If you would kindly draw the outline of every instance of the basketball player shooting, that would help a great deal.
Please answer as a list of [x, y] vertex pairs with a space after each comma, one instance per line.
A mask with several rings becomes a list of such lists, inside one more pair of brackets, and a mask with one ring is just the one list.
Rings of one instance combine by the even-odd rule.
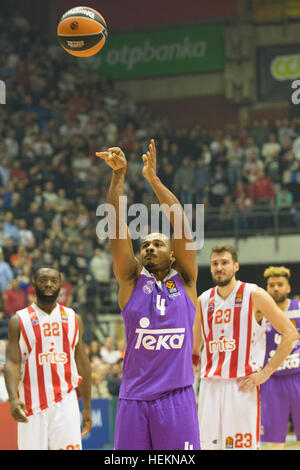
[[[242, 282], [236, 279], [236, 273], [239, 269], [238, 257], [234, 248], [229, 245], [220, 245], [212, 248], [210, 262], [211, 273], [215, 286], [200, 295], [198, 313], [195, 323], [194, 355], [199, 354], [202, 342], [200, 374], [201, 378], [198, 405], [201, 442], [201, 448], [207, 450], [228, 449], [247, 450], [260, 448], [260, 385], [268, 380], [292, 350], [299, 337], [295, 327], [266, 291], [254, 284]], [[266, 347], [265, 318], [283, 337], [271, 359], [264, 366], [264, 360]]]
[[[84, 349], [82, 340], [83, 326], [81, 318], [71, 309], [60, 305], [56, 302], [61, 286], [61, 276], [55, 267], [40, 267], [34, 275], [33, 284], [35, 288], [37, 301], [25, 309], [18, 311], [9, 321], [5, 371], [4, 372], [12, 416], [18, 423], [18, 450], [82, 450], [81, 438], [91, 430], [91, 394], [90, 365]], [[83, 403], [82, 424], [82, 436], [80, 428], [80, 416], [77, 396], [75, 390], [78, 386]]]
[[181, 220], [182, 228], [182, 237], [172, 237], [172, 241], [162, 233], [152, 233], [146, 236], [141, 245], [141, 263], [134, 255], [132, 244], [123, 209], [119, 207], [119, 199], [124, 193], [124, 183], [127, 165], [126, 157], [120, 148], [112, 148], [107, 152], [95, 153], [113, 169], [111, 182], [107, 197], [107, 203], [113, 206], [116, 212], [117, 228], [116, 236], [110, 238], [114, 267], [114, 272], [119, 285], [119, 303], [125, 326], [127, 345], [125, 355], [122, 382], [119, 395], [115, 433], [115, 450], [141, 450], [200, 449], [199, 430], [193, 385], [194, 379], [192, 359], [193, 331], [197, 300], [196, 283], [198, 270], [195, 250], [186, 249], [192, 240], [192, 235], [187, 229], [187, 220], [178, 199], [165, 187], [156, 174], [156, 153], [155, 142], [151, 140], [148, 151], [142, 156], [144, 165], [142, 173], [151, 186], [161, 205], [170, 208], [174, 205], [175, 211], [164, 211], [174, 229], [176, 218]]

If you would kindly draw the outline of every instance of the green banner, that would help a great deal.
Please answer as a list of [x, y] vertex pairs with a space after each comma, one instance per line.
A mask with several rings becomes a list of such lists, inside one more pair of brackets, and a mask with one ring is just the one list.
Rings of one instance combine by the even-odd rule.
[[223, 28], [217, 24], [212, 26], [204, 26], [133, 33], [116, 34], [112, 33], [108, 36], [107, 43], [97, 56], [91, 59], [98, 62], [98, 71], [105, 74], [114, 79], [139, 78], [157, 76], [195, 73], [222, 70], [225, 66], [225, 59], [223, 35]]

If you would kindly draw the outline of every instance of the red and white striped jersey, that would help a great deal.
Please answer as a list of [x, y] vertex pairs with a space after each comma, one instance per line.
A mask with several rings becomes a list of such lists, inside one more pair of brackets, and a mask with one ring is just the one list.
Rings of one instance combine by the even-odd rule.
[[201, 353], [201, 364], [200, 369], [202, 378], [212, 377], [235, 378], [246, 376], [263, 367], [266, 344], [265, 327], [265, 321], [260, 325], [256, 320], [252, 306], [251, 292], [257, 285], [238, 281], [230, 295], [224, 300], [219, 296], [215, 287], [204, 292], [199, 298], [201, 311], [202, 333], [204, 340], [204, 346]]
[[17, 312], [20, 322], [20, 338], [19, 343], [22, 356], [22, 365], [21, 380], [19, 386], [19, 397], [25, 404], [29, 416], [41, 410], [48, 408], [50, 404], [61, 401], [64, 395], [79, 385], [82, 379], [78, 374], [75, 360], [74, 351], [79, 337], [78, 324], [75, 312], [71, 309], [58, 304], [49, 315], [34, 304]]

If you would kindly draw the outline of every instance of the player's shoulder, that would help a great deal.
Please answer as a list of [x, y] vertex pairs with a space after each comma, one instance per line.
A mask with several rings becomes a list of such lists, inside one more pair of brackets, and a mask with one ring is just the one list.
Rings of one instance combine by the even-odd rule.
[[200, 301], [201, 302], [206, 300], [211, 294], [211, 292], [213, 288], [214, 287], [210, 288], [202, 292], [198, 297], [198, 301]]
[[17, 317], [22, 318], [26, 315], [27, 317], [28, 313], [28, 307], [25, 307], [25, 308], [18, 310], [17, 310], [13, 316], [13, 317]]
[[68, 316], [76, 316], [76, 313], [74, 309], [69, 307], [67, 307], [61, 304], [58, 304], [58, 306], [60, 310], [63, 314], [64, 311]]

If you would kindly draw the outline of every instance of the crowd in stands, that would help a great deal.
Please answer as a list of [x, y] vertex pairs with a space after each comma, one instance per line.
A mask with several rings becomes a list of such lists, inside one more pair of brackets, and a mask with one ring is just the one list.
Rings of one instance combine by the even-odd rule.
[[[112, 80], [96, 72], [90, 60], [79, 60], [69, 55], [56, 43], [47, 38], [24, 18], [16, 16], [5, 22], [0, 17], [0, 79], [6, 83], [6, 104], [0, 107], [0, 318], [7, 319], [34, 299], [34, 290], [31, 284], [31, 274], [41, 263], [51, 263], [57, 266], [63, 274], [63, 283], [59, 301], [67, 306], [75, 306], [78, 313], [119, 312], [117, 304], [117, 288], [112, 273], [112, 263], [108, 240], [98, 238], [96, 228], [100, 219], [96, 214], [97, 207], [105, 202], [112, 170], [94, 154], [113, 146], [120, 146], [128, 158], [128, 168], [125, 189], [129, 204], [142, 203], [148, 207], [157, 201], [142, 174], [142, 154], [147, 150], [150, 137], [155, 139], [159, 156], [158, 174], [162, 180], [178, 197], [183, 204], [205, 204], [205, 228], [206, 232], [231, 231], [237, 213], [240, 228], [247, 230], [254, 220], [249, 217], [254, 209], [285, 209], [282, 222], [296, 228], [300, 226], [300, 218], [297, 206], [300, 202], [300, 120], [285, 118], [270, 122], [265, 119], [246, 124], [225, 124], [223, 129], [208, 129], [204, 123], [197, 123], [190, 129], [185, 128], [173, 129], [165, 116], [154, 114], [123, 92], [118, 92]], [[134, 240], [134, 249], [138, 253], [139, 243]], [[4, 338], [6, 333], [4, 320], [2, 324]]]

